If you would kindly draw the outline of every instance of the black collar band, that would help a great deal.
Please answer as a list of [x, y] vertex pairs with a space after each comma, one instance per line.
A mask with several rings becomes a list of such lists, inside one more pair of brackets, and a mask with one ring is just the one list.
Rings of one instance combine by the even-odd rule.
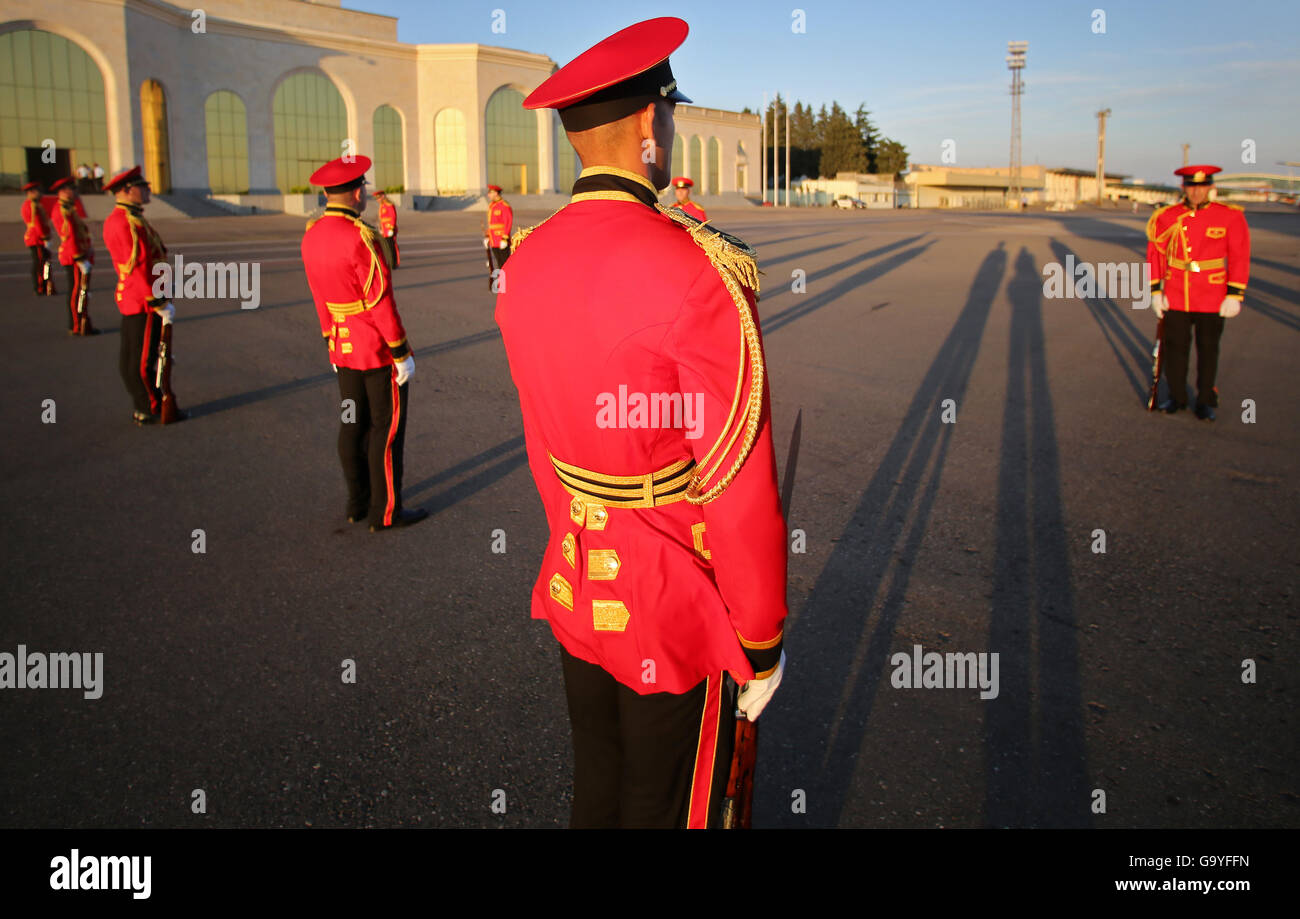
[[609, 191], [618, 191], [630, 194], [649, 207], [653, 207], [657, 202], [657, 195], [646, 186], [634, 180], [610, 173], [601, 172], [581, 177], [575, 181], [572, 191], [574, 195], [590, 192]]

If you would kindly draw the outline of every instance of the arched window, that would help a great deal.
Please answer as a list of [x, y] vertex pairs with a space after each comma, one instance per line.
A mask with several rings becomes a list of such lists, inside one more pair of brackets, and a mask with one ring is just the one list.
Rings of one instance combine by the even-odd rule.
[[249, 174], [246, 107], [239, 96], [229, 91], [221, 90], [209, 94], [204, 106], [209, 187], [212, 194], [243, 194], [249, 191]]
[[389, 105], [382, 105], [376, 109], [373, 118], [374, 146], [374, 181], [376, 189], [385, 190], [404, 190], [403, 129], [400, 114]]
[[690, 145], [689, 168], [689, 175], [699, 188], [703, 188], [703, 140], [698, 134], [691, 138]]
[[[108, 174], [110, 167], [104, 83], [100, 70], [92, 58], [75, 43], [59, 35], [39, 30], [21, 30], [0, 34], [0, 187], [17, 188], [30, 179], [47, 183], [72, 173], [78, 165], [99, 163]], [[42, 162], [42, 143], [47, 137], [56, 140], [55, 163]]]
[[576, 153], [557, 115], [554, 120], [556, 141], [556, 161], [557, 191], [563, 194], [568, 194], [571, 190], [579, 172], [579, 161]]
[[279, 84], [272, 99], [277, 185], [282, 193], [310, 190], [309, 176], [323, 163], [341, 156], [346, 152], [342, 145], [347, 135], [346, 107], [340, 93], [330, 80], [316, 72], [301, 72], [290, 75]]
[[447, 108], [439, 112], [435, 118], [435, 161], [437, 189], [439, 195], [452, 195], [463, 194], [468, 191], [468, 159], [465, 115], [455, 108]]
[[534, 112], [522, 108], [523, 94], [511, 88], [503, 87], [494, 92], [488, 102], [485, 115], [486, 129], [487, 183], [501, 186], [504, 193], [527, 194], [530, 189], [540, 188], [538, 165], [538, 136], [537, 117]]

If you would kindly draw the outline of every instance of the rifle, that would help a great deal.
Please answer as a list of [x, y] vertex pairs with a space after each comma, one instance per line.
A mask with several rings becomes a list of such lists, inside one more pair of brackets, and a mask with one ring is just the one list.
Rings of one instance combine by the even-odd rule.
[[[735, 742], [727, 788], [722, 804], [722, 829], [751, 829], [753, 788], [757, 754], [758, 728], [756, 721], [751, 721], [737, 711], [735, 722]], [[788, 530], [789, 512], [800, 443], [802, 409], [798, 410], [791, 437], [782, 489], [782, 505]]]
[[159, 340], [155, 384], [160, 394], [160, 424], [169, 424], [180, 420], [178, 408], [171, 387], [171, 371], [173, 362], [171, 357], [172, 323], [164, 323]]
[[78, 271], [80, 281], [78, 289], [77, 324], [77, 334], [86, 335], [86, 326], [85, 303], [88, 291], [87, 292], [88, 283], [85, 276], [85, 272]]
[[1149, 411], [1155, 411], [1157, 406], [1158, 391], [1163, 361], [1163, 330], [1164, 320], [1163, 316], [1158, 320], [1153, 353], [1153, 363], [1152, 380], [1147, 407]]

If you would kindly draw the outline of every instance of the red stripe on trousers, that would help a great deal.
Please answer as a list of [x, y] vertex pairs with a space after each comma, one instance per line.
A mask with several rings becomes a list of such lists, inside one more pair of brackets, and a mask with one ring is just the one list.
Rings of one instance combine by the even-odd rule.
[[396, 381], [396, 370], [395, 365], [391, 372], [390, 380], [392, 387], [392, 415], [386, 441], [384, 461], [387, 492], [387, 501], [383, 521], [385, 526], [391, 525], [393, 514], [397, 500], [394, 487], [392, 461], [392, 446], [400, 420], [400, 388]]
[[687, 824], [687, 828], [707, 829], [710, 799], [712, 795], [723, 683], [720, 673], [718, 678], [708, 677], [706, 684], [706, 701], [702, 717], [691, 788]]
[[153, 388], [150, 384], [148, 369], [152, 327], [151, 316], [146, 312], [146, 318], [140, 364], [140, 375], [149, 398], [151, 411], [156, 413], [158, 406]]

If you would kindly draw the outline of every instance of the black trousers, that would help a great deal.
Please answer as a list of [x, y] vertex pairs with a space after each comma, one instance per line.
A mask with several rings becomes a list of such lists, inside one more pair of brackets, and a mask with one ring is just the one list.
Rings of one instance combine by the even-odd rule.
[[160, 407], [160, 394], [155, 386], [158, 342], [162, 328], [161, 317], [150, 309], [144, 313], [121, 317], [119, 366], [120, 374], [133, 403], [134, 411], [146, 414], [158, 414]]
[[621, 684], [601, 668], [577, 658], [561, 648], [574, 751], [574, 797], [570, 825], [574, 828], [653, 828], [718, 827], [721, 803], [725, 794], [734, 742], [735, 685], [720, 672], [684, 694], [656, 693], [642, 696]]
[[47, 294], [47, 283], [49, 290], [53, 290], [53, 271], [49, 251], [45, 245], [28, 246], [32, 260], [32, 277], [35, 294]]
[[391, 366], [365, 371], [339, 367], [337, 375], [341, 400], [352, 400], [353, 414], [349, 416], [345, 407], [341, 408], [338, 450], [348, 488], [348, 516], [356, 518], [367, 516], [372, 526], [388, 526], [402, 508], [401, 499], [404, 439], [406, 423], [409, 385], [396, 386], [396, 370]]
[[89, 328], [89, 293], [90, 273], [81, 270], [76, 261], [72, 265], [64, 266], [69, 290], [68, 315], [68, 331], [81, 332], [83, 323]]
[[494, 293], [499, 292], [499, 285], [494, 288], [494, 284], [499, 276], [498, 270], [503, 268], [510, 254], [509, 248], [502, 249], [495, 247], [490, 247], [487, 249], [493, 270], [489, 274], [489, 289]]
[[392, 236], [380, 236], [381, 242], [385, 250], [387, 260], [391, 270], [400, 267], [400, 251], [397, 244], [396, 232], [395, 230]]
[[1163, 328], [1164, 342], [1163, 366], [1171, 398], [1180, 408], [1188, 406], [1187, 377], [1192, 334], [1194, 329], [1197, 357], [1197, 405], [1218, 406], [1218, 393], [1215, 387], [1221, 335], [1224, 329], [1225, 319], [1216, 313], [1201, 313], [1169, 310], [1165, 315]]

